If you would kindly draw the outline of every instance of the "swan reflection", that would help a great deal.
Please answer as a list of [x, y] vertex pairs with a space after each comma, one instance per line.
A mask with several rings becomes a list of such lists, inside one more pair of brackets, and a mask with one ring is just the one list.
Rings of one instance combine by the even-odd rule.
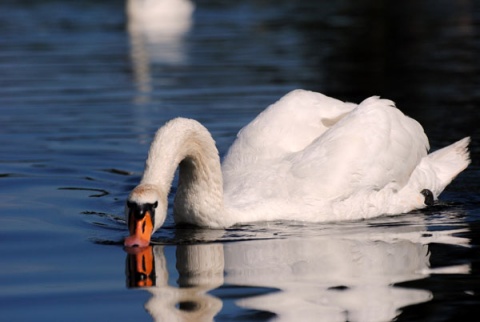
[[[222, 300], [207, 293], [225, 284], [265, 288], [278, 290], [258, 296], [242, 298], [235, 302], [240, 307], [274, 313], [278, 321], [385, 321], [394, 319], [403, 307], [432, 300], [432, 293], [427, 290], [401, 287], [394, 284], [425, 278], [434, 273], [464, 274], [469, 273], [469, 265], [450, 266], [438, 269], [431, 269], [429, 243], [444, 243], [467, 246], [469, 241], [453, 234], [467, 230], [426, 232], [420, 228], [415, 232], [410, 225], [409, 230], [404, 232], [397, 228], [377, 228], [357, 233], [327, 232], [322, 236], [240, 241], [227, 243], [210, 243], [176, 246], [176, 270], [169, 268], [164, 252], [165, 247], [175, 246], [151, 246], [141, 251], [128, 254], [127, 263], [127, 279], [129, 287], [143, 287], [153, 295], [144, 307], [156, 321], [212, 321], [222, 308]], [[169, 284], [169, 274], [179, 278]]]

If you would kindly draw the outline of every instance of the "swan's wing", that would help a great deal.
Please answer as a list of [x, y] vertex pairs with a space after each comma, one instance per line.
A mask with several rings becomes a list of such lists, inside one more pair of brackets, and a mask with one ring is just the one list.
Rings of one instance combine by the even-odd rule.
[[266, 160], [281, 158], [288, 154], [300, 151], [310, 144], [352, 110], [356, 105], [338, 100], [318, 93], [302, 90], [294, 90], [266, 109], [240, 131], [236, 140], [228, 151], [222, 166], [225, 178], [228, 182], [230, 176], [234, 177], [251, 169]]
[[324, 199], [345, 198], [362, 189], [379, 190], [387, 186], [394, 190], [400, 189], [406, 185], [412, 173], [423, 157], [427, 155], [428, 147], [428, 140], [420, 124], [416, 121], [406, 116], [394, 106], [394, 102], [376, 97], [370, 97], [364, 101], [355, 109], [302, 151], [295, 153], [291, 159], [291, 186], [297, 189], [296, 193], [303, 195], [315, 195]]

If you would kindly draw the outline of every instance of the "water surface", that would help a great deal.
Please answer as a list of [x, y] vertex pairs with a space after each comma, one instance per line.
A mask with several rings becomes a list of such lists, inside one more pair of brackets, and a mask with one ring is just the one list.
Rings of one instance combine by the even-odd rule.
[[[366, 0], [310, 3], [294, 1], [197, 1], [192, 15], [151, 25], [137, 24], [123, 1], [6, 1], [0, 5], [0, 310], [3, 319], [11, 321], [91, 320], [226, 321], [266, 320], [297, 321], [468, 321], [478, 314], [480, 186], [478, 133], [480, 97], [479, 33], [480, 10], [473, 1], [457, 1], [384, 3]], [[224, 230], [211, 230], [175, 227], [171, 215], [146, 252], [127, 254], [120, 244], [127, 232], [122, 214], [125, 197], [140, 179], [146, 153], [154, 131], [169, 118], [181, 116], [199, 119], [212, 133], [223, 156], [238, 130], [269, 104], [296, 87], [314, 90], [355, 103], [372, 94], [395, 100], [400, 108], [423, 124], [434, 149], [471, 134], [473, 164], [446, 189], [439, 204], [427, 210], [402, 216], [333, 224], [301, 224], [293, 222], [258, 223]]]

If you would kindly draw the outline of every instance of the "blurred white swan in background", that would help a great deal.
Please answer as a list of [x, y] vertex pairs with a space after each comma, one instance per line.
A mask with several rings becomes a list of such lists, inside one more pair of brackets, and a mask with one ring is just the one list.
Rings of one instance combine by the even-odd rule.
[[141, 182], [130, 194], [126, 206], [126, 213], [130, 234], [125, 240], [125, 246], [148, 246], [152, 233], [162, 226], [167, 214], [168, 202], [167, 197], [177, 168], [179, 167], [179, 180], [174, 205], [174, 218], [176, 222], [214, 228], [222, 228], [249, 222], [279, 220], [293, 220], [309, 222], [339, 221], [370, 218], [384, 214], [400, 214], [431, 205], [448, 184], [469, 165], [468, 137], [428, 155], [429, 143], [421, 125], [398, 110], [390, 100], [371, 97], [358, 104], [346, 103], [319, 93], [295, 89], [265, 110], [241, 130], [221, 165], [214, 140], [206, 128], [195, 120], [179, 118], [172, 120], [158, 130], [152, 143]]
[[192, 17], [195, 7], [191, 1], [187, 0], [127, 0], [126, 7], [127, 22], [131, 45], [131, 54], [136, 82], [138, 87], [139, 91], [147, 94], [152, 91], [151, 66], [152, 63], [157, 63], [169, 65], [176, 65], [184, 63], [187, 57], [184, 40], [185, 34], [190, 30], [192, 23]]
[[[156, 321], [213, 321], [222, 307], [222, 301], [208, 292], [222, 285], [232, 285], [258, 287], [277, 290], [260, 296], [244, 297], [236, 301], [236, 305], [249, 309], [271, 312], [276, 315], [275, 321], [389, 321], [399, 315], [403, 307], [431, 300], [433, 295], [428, 290], [395, 286], [399, 283], [426, 278], [432, 274], [468, 274], [470, 270], [469, 264], [430, 269], [429, 243], [448, 244], [468, 247], [469, 239], [452, 236], [457, 233], [466, 232], [466, 228], [445, 231], [427, 231], [419, 218], [418, 227], [414, 224], [404, 227], [369, 227], [360, 229], [344, 227], [322, 230], [322, 234], [317, 233], [312, 236], [234, 242], [176, 246], [176, 272], [168, 271], [172, 264], [167, 265], [162, 246], [133, 249], [151, 252], [150, 261], [155, 263], [151, 277], [157, 284], [145, 289], [153, 295], [144, 306]], [[148, 263], [148, 259], [137, 255], [127, 255], [136, 262]], [[179, 278], [167, 285], [170, 276], [178, 273]], [[218, 230], [208, 230], [207, 232], [221, 232]], [[146, 284], [134, 284], [130, 286], [142, 286]]]

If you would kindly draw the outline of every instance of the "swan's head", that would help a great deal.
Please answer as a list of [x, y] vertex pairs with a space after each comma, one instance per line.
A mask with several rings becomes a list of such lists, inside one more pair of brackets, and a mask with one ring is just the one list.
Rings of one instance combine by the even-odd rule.
[[127, 200], [125, 212], [130, 235], [125, 238], [124, 245], [128, 247], [145, 247], [149, 245], [152, 234], [161, 226], [165, 220], [167, 211], [167, 196], [161, 192], [158, 186], [149, 184], [141, 184], [134, 189], [130, 194]]

